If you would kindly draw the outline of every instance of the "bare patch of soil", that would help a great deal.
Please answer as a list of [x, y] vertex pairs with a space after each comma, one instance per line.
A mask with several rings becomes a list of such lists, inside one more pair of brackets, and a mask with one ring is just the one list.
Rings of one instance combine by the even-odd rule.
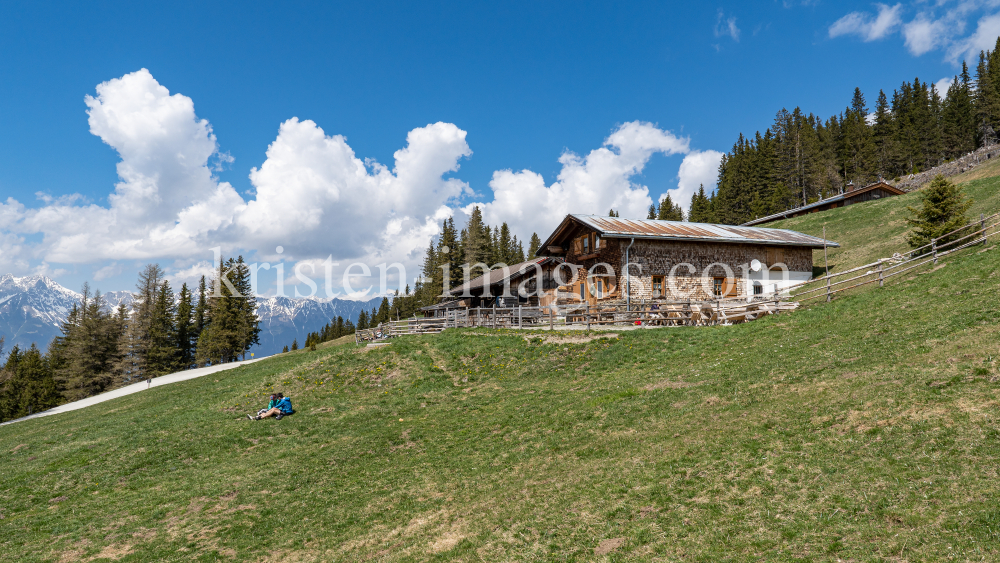
[[608, 554], [620, 548], [625, 542], [625, 538], [614, 538], [602, 540], [596, 548], [595, 547], [594, 553], [599, 556]]

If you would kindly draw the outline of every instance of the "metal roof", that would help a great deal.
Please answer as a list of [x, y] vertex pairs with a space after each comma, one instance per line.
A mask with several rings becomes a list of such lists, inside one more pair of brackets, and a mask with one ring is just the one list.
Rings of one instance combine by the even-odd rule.
[[879, 188], [889, 192], [894, 192], [894, 195], [902, 195], [907, 192], [883, 181], [879, 181], [859, 188], [852, 189], [826, 199], [822, 199], [813, 203], [752, 220], [742, 224], [741, 226], [750, 226], [787, 218], [792, 215], [844, 200], [849, 200], [869, 191]]
[[740, 225], [743, 226], [750, 226], [763, 223], [770, 222], [774, 220], [788, 218], [788, 216], [815, 208], [844, 200], [846, 194], [840, 194], [829, 198], [820, 200], [811, 204], [794, 208], [788, 210], [752, 220]]
[[512, 278], [523, 273], [533, 273], [535, 270], [532, 265], [541, 265], [549, 261], [562, 260], [545, 256], [541, 256], [521, 263], [508, 266], [506, 270], [503, 268], [498, 268], [494, 269], [489, 272], [472, 279], [468, 282], [449, 290], [449, 295], [455, 295], [464, 294], [466, 290], [470, 290], [483, 287], [485, 284], [490, 286], [501, 283], [506, 279]]
[[[625, 219], [592, 215], [573, 214], [568, 216], [567, 220], [571, 218], [601, 233], [602, 237], [615, 238], [661, 239], [683, 241], [723, 242], [749, 244], [760, 244], [822, 248], [824, 244], [824, 239], [790, 230], [697, 223], [643, 219]], [[836, 242], [826, 240], [826, 247], [840, 247]]]

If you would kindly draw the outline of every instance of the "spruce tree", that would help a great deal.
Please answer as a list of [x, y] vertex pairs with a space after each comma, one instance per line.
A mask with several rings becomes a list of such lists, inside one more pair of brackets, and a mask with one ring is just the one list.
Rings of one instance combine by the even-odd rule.
[[238, 291], [236, 282], [238, 276], [236, 260], [232, 258], [226, 259], [221, 258], [214, 276], [209, 285], [206, 325], [199, 337], [196, 350], [196, 360], [199, 365], [212, 365], [235, 361], [244, 350], [246, 332], [242, 324], [245, 320], [239, 303], [243, 298], [234, 294], [234, 289]]
[[176, 306], [174, 302], [174, 295], [168, 281], [163, 279], [156, 292], [149, 322], [147, 336], [145, 364], [148, 374], [153, 377], [173, 372], [179, 368], [179, 361], [180, 344], [175, 323], [176, 317]]
[[488, 265], [492, 264], [492, 238], [488, 228], [483, 221], [482, 213], [479, 207], [475, 206], [472, 211], [467, 225], [465, 230], [467, 233], [467, 243], [464, 249], [464, 259], [460, 263], [474, 264], [482, 262]]
[[529, 241], [529, 245], [527, 255], [527, 259], [532, 259], [536, 257], [541, 244], [540, 238], [538, 237], [537, 233], [533, 232], [531, 237]]
[[962, 236], [962, 232], [957, 235], [943, 236], [968, 224], [966, 213], [973, 202], [965, 198], [961, 187], [938, 174], [929, 186], [920, 191], [921, 201], [920, 209], [908, 205], [907, 210], [914, 216], [906, 220], [913, 228], [906, 240], [914, 249], [929, 244], [932, 240], [938, 239], [937, 246], [940, 248], [944, 244]]
[[987, 64], [986, 52], [980, 51], [976, 74], [976, 85], [974, 102], [976, 118], [976, 147], [989, 146], [996, 143], [997, 139], [994, 126], [994, 119], [998, 112], [998, 95]]
[[500, 258], [494, 263], [502, 263], [508, 265], [512, 265], [517, 263], [516, 257], [516, 253], [510, 230], [507, 223], [504, 221], [499, 229], [499, 234], [497, 244], [497, 258]]
[[[0, 373], [0, 422], [33, 414], [56, 406], [62, 402], [62, 398], [57, 389], [49, 359], [40, 352], [34, 342], [28, 350], [21, 350], [16, 344], [10, 351]], [[3, 337], [0, 337], [0, 350], [2, 350]]]
[[194, 364], [195, 356], [194, 352], [196, 343], [195, 334], [194, 308], [191, 293], [186, 283], [182, 283], [181, 290], [179, 294], [179, 301], [177, 305], [175, 321], [179, 365], [183, 369], [189, 369]]
[[656, 204], [655, 206], [655, 203], [650, 205], [647, 216], [647, 219], [657, 219], [658, 214]]

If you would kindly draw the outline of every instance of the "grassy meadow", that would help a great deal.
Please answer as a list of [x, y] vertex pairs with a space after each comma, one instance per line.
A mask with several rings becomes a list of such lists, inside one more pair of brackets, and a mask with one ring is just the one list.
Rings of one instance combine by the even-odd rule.
[[[350, 339], [132, 395], [95, 407], [0, 428], [0, 553], [9, 561], [258, 561], [262, 562], [363, 561], [995, 561], [1000, 559], [1000, 299], [1000, 245], [993, 243], [949, 259], [943, 267], [893, 284], [788, 314], [734, 326], [602, 332], [451, 330], [440, 335], [400, 338], [378, 349], [357, 348]], [[912, 195], [784, 222], [783, 226], [813, 232], [826, 220], [830, 237], [845, 247], [830, 257], [842, 269], [903, 248], [900, 204]], [[262, 407], [272, 389], [290, 394], [298, 413], [282, 420], [250, 421], [243, 415]], [[997, 179], [969, 183], [978, 210], [996, 209]]]
[[[789, 229], [821, 237], [825, 225], [827, 238], [840, 244], [840, 248], [828, 248], [830, 273], [846, 270], [892, 256], [893, 252], [904, 252], [909, 250], [905, 238], [910, 229], [906, 219], [912, 215], [907, 211], [907, 206], [920, 207], [920, 191], [916, 190], [900, 196], [862, 203], [766, 224], [761, 227]], [[1000, 175], [1000, 159], [952, 179], [961, 183], [964, 193], [974, 202], [967, 215], [972, 219], [978, 219], [981, 214], [987, 216], [1000, 212], [1000, 176], [981, 177], [981, 175], [991, 173]], [[814, 251], [814, 266], [820, 269], [824, 266], [823, 250]]]

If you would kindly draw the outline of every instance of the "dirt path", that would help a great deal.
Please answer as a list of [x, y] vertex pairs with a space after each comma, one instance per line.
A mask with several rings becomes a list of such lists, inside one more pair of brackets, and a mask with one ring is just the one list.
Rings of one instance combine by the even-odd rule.
[[77, 410], [117, 398], [160, 386], [196, 378], [249, 364], [265, 358], [254, 359], [182, 371], [154, 378], [149, 383], [145, 381], [123, 387], [104, 393], [84, 399], [64, 404], [51, 409], [20, 418], [2, 422], [0, 427], [34, 418], [46, 416]]

